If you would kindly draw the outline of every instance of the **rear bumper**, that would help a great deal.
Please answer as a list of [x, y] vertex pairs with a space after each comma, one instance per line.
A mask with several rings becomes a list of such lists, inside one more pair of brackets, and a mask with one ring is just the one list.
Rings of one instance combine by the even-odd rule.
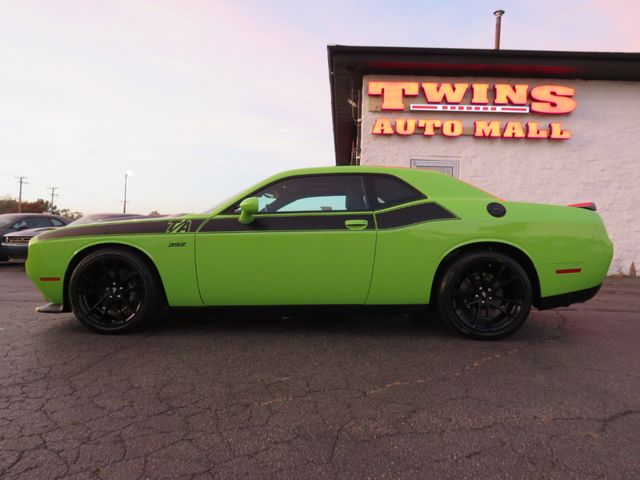
[[576, 303], [582, 303], [594, 297], [602, 286], [602, 284], [590, 288], [572, 292], [540, 298], [534, 305], [539, 310], [544, 310], [559, 307], [566, 307]]

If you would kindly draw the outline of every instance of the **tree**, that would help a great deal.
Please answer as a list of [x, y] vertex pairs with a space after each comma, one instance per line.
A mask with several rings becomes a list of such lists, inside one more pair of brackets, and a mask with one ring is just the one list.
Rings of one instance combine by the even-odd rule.
[[58, 207], [54, 204], [49, 203], [49, 207], [48, 212], [55, 215], [60, 215], [60, 211]]
[[9, 196], [4, 196], [0, 198], [0, 214], [5, 213], [12, 213], [18, 211], [17, 201]]
[[17, 213], [20, 209], [22, 213], [44, 213], [56, 208], [55, 206], [50, 205], [50, 202], [42, 199], [38, 199], [32, 202], [22, 202], [19, 209], [17, 200], [8, 196], [0, 197], [0, 213]]
[[73, 220], [77, 220], [83, 216], [83, 212], [73, 211], [69, 210], [71, 209], [63, 209], [59, 211], [60, 215], [64, 216]]

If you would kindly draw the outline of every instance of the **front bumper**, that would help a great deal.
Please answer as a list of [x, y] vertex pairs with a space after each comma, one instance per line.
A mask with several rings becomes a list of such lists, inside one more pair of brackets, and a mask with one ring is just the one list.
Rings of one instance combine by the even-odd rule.
[[28, 244], [21, 245], [23, 244], [18, 245], [9, 243], [2, 243], [2, 254], [6, 255], [7, 259], [14, 260], [26, 261], [28, 252]]

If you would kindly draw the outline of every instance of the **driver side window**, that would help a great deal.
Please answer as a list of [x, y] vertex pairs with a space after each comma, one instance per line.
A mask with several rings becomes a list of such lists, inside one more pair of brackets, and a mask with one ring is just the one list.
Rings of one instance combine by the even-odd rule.
[[22, 219], [12, 225], [11, 228], [11, 229], [16, 231], [20, 230], [25, 229], [27, 228], [26, 221], [26, 219]]
[[[363, 179], [360, 175], [337, 174], [333, 175], [313, 175], [287, 178], [270, 185], [250, 195], [259, 199], [259, 213], [279, 213], [361, 211], [369, 210], [369, 206], [366, 198]], [[233, 210], [238, 213], [237, 204]]]

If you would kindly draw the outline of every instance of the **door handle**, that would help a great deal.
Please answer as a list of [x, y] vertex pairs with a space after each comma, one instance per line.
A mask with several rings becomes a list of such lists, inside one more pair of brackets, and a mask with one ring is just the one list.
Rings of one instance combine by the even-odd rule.
[[367, 228], [368, 226], [368, 220], [360, 219], [353, 219], [349, 220], [345, 220], [345, 227], [350, 230], [363, 230]]

